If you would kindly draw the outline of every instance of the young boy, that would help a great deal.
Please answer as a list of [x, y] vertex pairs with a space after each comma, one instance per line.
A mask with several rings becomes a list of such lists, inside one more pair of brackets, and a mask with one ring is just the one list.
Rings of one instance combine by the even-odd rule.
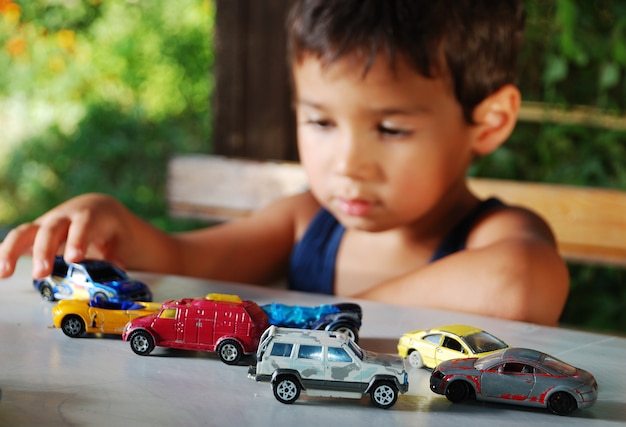
[[9, 233], [0, 247], [0, 278], [12, 274], [17, 257], [32, 248], [34, 277], [49, 274], [54, 256], [60, 250], [72, 262], [88, 256], [105, 258], [125, 268], [260, 284], [289, 276], [290, 288], [413, 306], [440, 308], [553, 325], [558, 321], [568, 293], [568, 272], [557, 252], [551, 231], [543, 220], [527, 210], [504, 205], [497, 200], [480, 201], [466, 186], [466, 170], [475, 157], [491, 153], [510, 136], [516, 122], [521, 97], [514, 83], [523, 19], [521, 1], [299, 0], [294, 2], [288, 21], [290, 64], [292, 70], [300, 156], [309, 179], [310, 191], [275, 203], [245, 219], [191, 232], [168, 235], [135, 216], [113, 198], [96, 194], [79, 196]]

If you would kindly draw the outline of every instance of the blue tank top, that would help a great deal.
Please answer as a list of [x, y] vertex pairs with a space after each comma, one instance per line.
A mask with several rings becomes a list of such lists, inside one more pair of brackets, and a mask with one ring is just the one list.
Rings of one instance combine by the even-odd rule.
[[[322, 208], [316, 214], [301, 240], [295, 245], [290, 258], [288, 278], [289, 289], [300, 291], [334, 295], [334, 284], [336, 257], [345, 228], [326, 210]], [[499, 199], [490, 198], [481, 202], [477, 207], [458, 223], [442, 241], [428, 262], [433, 262], [446, 256], [465, 249], [466, 240], [469, 233], [479, 218], [491, 209], [505, 205]]]

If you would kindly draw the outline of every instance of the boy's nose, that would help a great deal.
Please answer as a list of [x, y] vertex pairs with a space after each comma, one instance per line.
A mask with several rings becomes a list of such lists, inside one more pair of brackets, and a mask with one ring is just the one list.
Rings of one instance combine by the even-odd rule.
[[374, 178], [376, 173], [376, 168], [375, 155], [372, 151], [372, 147], [368, 147], [367, 143], [352, 136], [344, 138], [338, 145], [335, 152], [333, 169], [336, 174], [356, 180], [370, 180]]

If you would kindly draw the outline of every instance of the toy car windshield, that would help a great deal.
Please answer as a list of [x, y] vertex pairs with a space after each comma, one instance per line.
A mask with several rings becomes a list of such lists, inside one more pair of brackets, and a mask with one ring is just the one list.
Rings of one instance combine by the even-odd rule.
[[464, 340], [471, 349], [476, 353], [484, 353], [507, 348], [509, 346], [499, 339], [492, 335], [486, 332], [482, 331], [482, 332], [477, 333], [463, 337]]
[[97, 264], [99, 265], [90, 266], [88, 270], [91, 276], [92, 280], [99, 282], [108, 282], [124, 280], [128, 277], [123, 273], [123, 272], [116, 268], [111, 265], [103, 264]]
[[131, 301], [118, 302], [114, 302], [108, 301], [97, 297], [89, 301], [89, 305], [92, 307], [113, 310], [138, 310], [146, 307], [142, 304]]

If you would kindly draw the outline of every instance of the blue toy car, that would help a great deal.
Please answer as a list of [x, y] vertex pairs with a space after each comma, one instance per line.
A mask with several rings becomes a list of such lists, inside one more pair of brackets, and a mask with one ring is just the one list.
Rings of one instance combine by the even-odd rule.
[[345, 334], [354, 341], [358, 342], [358, 335], [362, 322], [362, 309], [358, 304], [350, 303], [328, 304], [310, 307], [308, 306], [294, 306], [282, 304], [273, 303], [261, 306], [268, 316], [270, 325], [282, 327], [304, 329], [334, 331]]
[[52, 301], [70, 299], [98, 299], [102, 301], [120, 302], [129, 301], [152, 301], [152, 295], [147, 285], [139, 281], [130, 279], [124, 272], [115, 266], [105, 261], [93, 260], [86, 260], [76, 263], [66, 263], [62, 257], [55, 257], [53, 271], [51, 275], [42, 279], [33, 279], [33, 284], [44, 300]]

